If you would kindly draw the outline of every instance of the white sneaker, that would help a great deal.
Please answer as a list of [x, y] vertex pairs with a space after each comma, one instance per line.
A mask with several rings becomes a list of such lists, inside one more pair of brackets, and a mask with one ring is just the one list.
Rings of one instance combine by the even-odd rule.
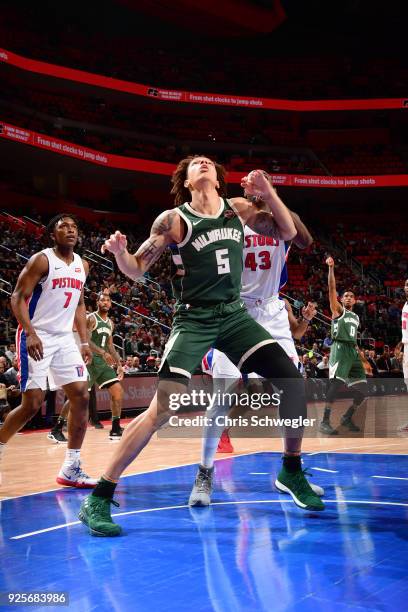
[[56, 479], [56, 482], [61, 485], [74, 487], [79, 488], [93, 488], [97, 485], [97, 480], [90, 477], [82, 470], [80, 461], [78, 461], [69, 466], [63, 465]]

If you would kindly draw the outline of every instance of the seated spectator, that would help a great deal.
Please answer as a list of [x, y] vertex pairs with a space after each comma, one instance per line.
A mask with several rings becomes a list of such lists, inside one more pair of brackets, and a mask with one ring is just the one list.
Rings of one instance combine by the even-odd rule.
[[145, 372], [157, 372], [158, 369], [156, 365], [156, 358], [153, 356], [149, 356], [148, 358], [147, 356], [146, 363]]
[[391, 356], [390, 353], [389, 348], [386, 344], [383, 349], [383, 354], [378, 358], [376, 363], [378, 371], [379, 377], [390, 377], [392, 374]]
[[131, 369], [133, 365], [133, 357], [132, 355], [128, 355], [124, 364], [123, 365], [123, 369], [126, 375], [127, 372], [128, 374], [129, 369]]
[[329, 356], [326, 354], [324, 354], [322, 360], [318, 363], [316, 367], [317, 373], [317, 377], [320, 378], [328, 378], [329, 376]]
[[5, 351], [5, 355], [12, 364], [13, 360], [16, 356], [16, 347], [15, 343], [10, 343], [8, 346], [7, 350]]
[[126, 374], [130, 374], [128, 375], [135, 374], [141, 372], [140, 358], [137, 355], [132, 358], [132, 362], [130, 367], [126, 370]]
[[403, 377], [403, 353], [400, 348], [399, 349], [398, 346], [394, 349], [394, 355], [391, 359], [391, 363], [392, 371], [393, 375]]
[[136, 333], [132, 333], [130, 339], [127, 339], [125, 343], [125, 354], [127, 355], [131, 355], [131, 356], [138, 352], [138, 340], [137, 335]]

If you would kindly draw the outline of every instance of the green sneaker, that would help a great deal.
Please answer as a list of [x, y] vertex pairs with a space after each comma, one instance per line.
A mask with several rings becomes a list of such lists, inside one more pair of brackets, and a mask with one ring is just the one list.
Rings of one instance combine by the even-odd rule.
[[295, 472], [289, 472], [283, 465], [275, 482], [276, 489], [284, 493], [289, 493], [292, 497], [296, 505], [301, 508], [307, 510], [321, 511], [324, 510], [324, 505], [319, 496], [314, 492], [305, 476], [307, 470], [298, 470]]
[[112, 504], [118, 508], [120, 504], [112, 499], [102, 497], [98, 497], [91, 494], [85, 498], [81, 505], [80, 511], [78, 517], [89, 529], [90, 534], [94, 536], [109, 537], [120, 535], [122, 531], [121, 527], [113, 522], [111, 517], [110, 506]]

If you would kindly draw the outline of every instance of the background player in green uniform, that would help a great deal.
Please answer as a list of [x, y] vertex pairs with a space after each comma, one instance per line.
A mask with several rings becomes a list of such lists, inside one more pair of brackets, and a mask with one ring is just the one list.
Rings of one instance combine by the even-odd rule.
[[[93, 354], [92, 364], [88, 367], [89, 383], [89, 390], [96, 383], [100, 389], [107, 389], [111, 397], [112, 425], [109, 435], [110, 439], [120, 439], [123, 431], [120, 425], [120, 421], [123, 399], [123, 390], [120, 382], [124, 376], [124, 372], [120, 362], [120, 358], [114, 347], [112, 337], [114, 326], [113, 322], [109, 319], [108, 314], [111, 307], [111, 299], [108, 293], [99, 293], [97, 305], [97, 311], [87, 315], [87, 325], [89, 340], [89, 344]], [[116, 371], [112, 367], [116, 365]]]
[[[241, 181], [248, 195], [260, 196], [270, 211], [260, 211], [244, 198], [225, 199], [225, 169], [206, 157], [196, 156], [181, 160], [173, 176], [173, 191], [178, 208], [163, 212], [153, 223], [150, 236], [133, 256], [128, 252], [126, 237], [119, 232], [111, 235], [101, 248], [113, 253], [122, 272], [134, 279], [140, 277], [159, 257], [169, 245], [178, 245], [173, 257], [176, 267], [173, 285], [177, 303], [172, 331], [163, 356], [158, 390], [148, 409], [127, 427], [121, 444], [95, 490], [95, 495], [87, 497], [82, 504], [79, 517], [89, 528], [92, 535], [113, 536], [121, 532], [120, 526], [113, 523], [110, 510], [116, 485], [122, 472], [137, 456], [157, 429], [169, 419], [169, 393], [184, 393], [186, 383], [209, 348], [214, 347], [222, 351], [244, 372], [255, 372], [266, 378], [279, 379], [279, 387], [282, 391], [280, 413], [285, 418], [306, 418], [306, 404], [303, 380], [294, 364], [270, 334], [249, 315], [240, 297], [243, 242], [243, 227], [246, 223], [257, 232], [284, 240], [292, 240], [297, 232], [290, 213], [261, 170], [253, 171]], [[302, 431], [288, 427], [285, 431], [285, 456], [279, 477], [298, 504], [305, 509], [323, 510], [324, 506], [320, 498], [313, 492], [302, 470], [300, 454]]]
[[323, 419], [319, 428], [321, 432], [331, 435], [337, 435], [338, 431], [331, 426], [330, 417], [332, 406], [340, 387], [345, 384], [351, 388], [353, 403], [347, 410], [341, 418], [341, 424], [351, 431], [360, 431], [359, 427], [353, 422], [352, 417], [355, 411], [363, 402], [367, 393], [367, 384], [365, 372], [357, 345], [357, 332], [359, 325], [359, 316], [352, 311], [356, 301], [354, 291], [348, 290], [343, 292], [340, 302], [338, 301], [334, 271], [334, 261], [332, 257], [328, 257], [326, 261], [329, 268], [328, 277], [329, 298], [332, 315], [331, 335], [333, 341], [330, 352], [329, 365], [329, 386], [326, 398], [326, 404]]

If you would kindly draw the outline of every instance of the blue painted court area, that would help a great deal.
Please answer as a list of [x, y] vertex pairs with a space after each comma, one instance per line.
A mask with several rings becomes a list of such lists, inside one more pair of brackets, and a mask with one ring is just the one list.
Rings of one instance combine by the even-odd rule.
[[[326, 512], [309, 514], [297, 508], [289, 498], [276, 492], [272, 484], [281, 460], [278, 453], [258, 453], [217, 462], [217, 482], [213, 506], [208, 509], [189, 510], [186, 503], [196, 470], [195, 466], [180, 467], [124, 478], [118, 490], [118, 520], [124, 528], [124, 536], [112, 539], [91, 537], [75, 517], [85, 492], [64, 490], [6, 500], [1, 503], [1, 574], [0, 591], [68, 591], [70, 600], [69, 609], [79, 611], [181, 611], [185, 610], [227, 612], [255, 610], [270, 611], [381, 611], [406, 609], [408, 598], [408, 455], [361, 455], [324, 453], [304, 457], [314, 481], [325, 488]], [[40, 609], [31, 606], [19, 609]]]

